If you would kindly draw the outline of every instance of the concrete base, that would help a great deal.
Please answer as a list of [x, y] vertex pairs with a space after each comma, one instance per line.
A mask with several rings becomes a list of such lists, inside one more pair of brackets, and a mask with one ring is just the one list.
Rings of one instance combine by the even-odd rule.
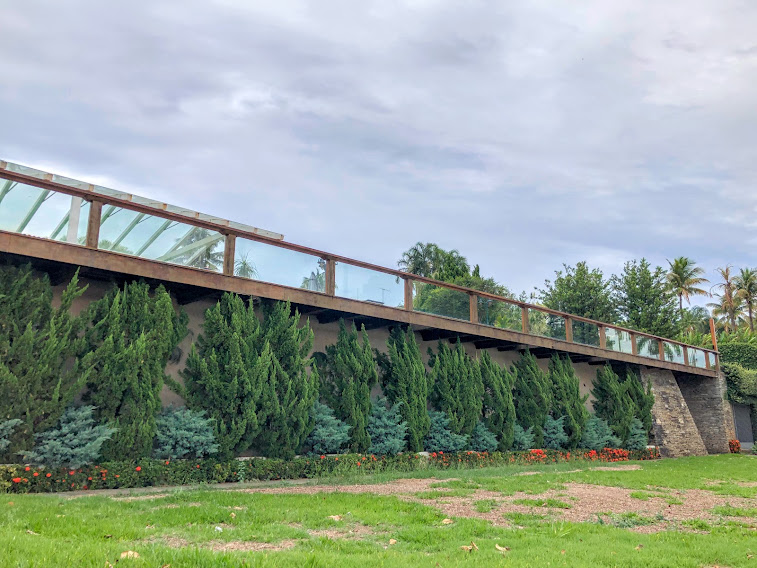
[[676, 380], [671, 371], [645, 367], [641, 367], [641, 378], [645, 387], [650, 384], [655, 397], [654, 405], [652, 410], [654, 435], [662, 457], [696, 456], [707, 455], [707, 449]]

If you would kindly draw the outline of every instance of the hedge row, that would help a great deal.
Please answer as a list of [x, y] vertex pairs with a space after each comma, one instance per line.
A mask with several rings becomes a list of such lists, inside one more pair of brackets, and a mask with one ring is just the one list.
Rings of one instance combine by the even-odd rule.
[[105, 463], [75, 470], [49, 470], [20, 465], [0, 466], [0, 493], [34, 493], [158, 486], [311, 478], [390, 471], [406, 472], [428, 469], [468, 469], [489, 466], [520, 465], [574, 461], [595, 461], [608, 462], [659, 459], [658, 448], [639, 451], [613, 449], [582, 451], [533, 450], [522, 452], [461, 452], [452, 454], [434, 453], [428, 456], [417, 454], [402, 454], [392, 457], [379, 457], [361, 454], [352, 454], [306, 457], [301, 457], [290, 460], [255, 458], [246, 460], [182, 460], [168, 461], [149, 459]]

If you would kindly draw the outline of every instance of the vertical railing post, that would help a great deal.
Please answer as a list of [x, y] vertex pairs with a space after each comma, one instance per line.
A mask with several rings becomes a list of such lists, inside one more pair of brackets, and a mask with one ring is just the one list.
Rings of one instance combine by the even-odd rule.
[[469, 296], [469, 306], [470, 304], [469, 315], [470, 321], [473, 323], [479, 323], [478, 314], [478, 295], [471, 293]]
[[101, 219], [103, 202], [96, 200], [91, 201], [87, 226], [87, 230], [85, 243], [87, 247], [95, 249], [98, 248]]
[[332, 259], [326, 259], [325, 280], [325, 292], [327, 295], [334, 296], [335, 294], [335, 277], [336, 279], [335, 268], [336, 262]]
[[404, 309], [409, 311], [413, 311], [413, 280], [408, 277], [404, 277]]
[[226, 234], [225, 237], [224, 253], [223, 274], [229, 276], [233, 276], [235, 267], [235, 250], [236, 236], [232, 234]]
[[684, 365], [689, 366], [690, 363], [689, 362], [688, 349], [685, 345], [681, 348], [683, 349], [683, 353]]
[[525, 333], [529, 333], [529, 321], [528, 306], [521, 306], [522, 332]]
[[710, 368], [711, 370], [710, 357], [710, 353], [706, 351], [703, 351], [704, 356], [705, 360], [705, 368], [709, 370]]
[[665, 342], [661, 340], [656, 340], [658, 341], [659, 349], [659, 358], [661, 361], [665, 361], [665, 352], [664, 345], [665, 347]]
[[599, 347], [603, 349], [607, 349], [606, 334], [606, 330], [605, 326], [601, 325], [598, 326], [599, 338]]
[[565, 337], [567, 342], [573, 342], [572, 318], [568, 317], [564, 317], [565, 325]]
[[634, 355], [638, 355], [638, 351], [636, 341], [636, 335], [633, 333], [629, 332], [629, 336], [631, 343], [631, 353]]

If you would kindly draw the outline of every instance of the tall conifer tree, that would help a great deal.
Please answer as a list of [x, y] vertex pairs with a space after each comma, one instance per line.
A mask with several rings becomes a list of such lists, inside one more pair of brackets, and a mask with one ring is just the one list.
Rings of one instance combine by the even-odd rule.
[[566, 447], [575, 448], [579, 446], [586, 422], [589, 418], [589, 413], [585, 406], [588, 395], [580, 396], [579, 381], [572, 364], [568, 358], [561, 358], [555, 354], [550, 361], [549, 370], [553, 395], [552, 414], [555, 419], [564, 418], [563, 423], [564, 431], [568, 438]]
[[408, 431], [407, 436], [409, 451], [423, 451], [423, 440], [429, 432], [430, 420], [427, 409], [427, 404], [429, 393], [429, 380], [412, 328], [405, 331], [398, 327], [393, 329], [387, 341], [388, 355], [382, 378], [383, 391], [393, 405], [401, 401], [400, 410], [402, 419], [407, 425]]
[[547, 415], [550, 413], [552, 405], [552, 390], [548, 374], [541, 370], [538, 366], [536, 357], [527, 350], [513, 365], [512, 369], [515, 375], [515, 380], [513, 394], [517, 422], [526, 430], [533, 427], [534, 443], [535, 447], [543, 447], [543, 429]]
[[321, 395], [328, 405], [334, 410], [336, 417], [350, 425], [350, 449], [354, 452], [366, 452], [371, 444], [371, 440], [367, 430], [367, 424], [371, 409], [370, 393], [372, 388], [378, 381], [377, 369], [367, 332], [363, 326], [360, 337], [353, 323], [348, 331], [343, 320], [340, 320], [338, 337], [336, 344], [327, 346], [323, 364], [319, 370], [321, 381]]
[[512, 390], [514, 385], [514, 375], [494, 362], [487, 351], [483, 351], [479, 360], [479, 364], [483, 387], [483, 399], [482, 412], [485, 425], [495, 436], [498, 441], [498, 448], [502, 451], [509, 450], [512, 446], [515, 421], [515, 409]]
[[597, 371], [591, 395], [595, 396], [594, 407], [595, 415], [599, 418], [604, 419], [622, 443], [628, 439], [635, 411], [635, 405], [626, 389], [620, 382], [618, 376], [608, 364]]
[[170, 355], [186, 333], [187, 314], [177, 314], [168, 293], [161, 284], [151, 295], [149, 286], [143, 282], [132, 282], [125, 285], [123, 289], [113, 289], [103, 298], [90, 306], [88, 316], [93, 324], [86, 334], [88, 357], [92, 358], [93, 369], [87, 382], [88, 389], [85, 399], [94, 405], [99, 422], [107, 422], [117, 429], [113, 437], [104, 444], [102, 454], [105, 459], [134, 459], [150, 455], [156, 431], [156, 417], [161, 408], [160, 394], [165, 380], [165, 369]]
[[437, 352], [430, 357], [432, 391], [431, 396], [432, 405], [439, 410], [445, 412], [449, 419], [449, 428], [453, 433], [468, 436], [472, 433], [482, 414], [482, 400], [484, 388], [481, 377], [481, 372], [477, 361], [468, 356], [459, 340], [455, 348], [451, 350], [447, 342], [439, 342]]
[[65, 409], [84, 386], [91, 364], [91, 358], [84, 360], [77, 357], [69, 364], [84, 343], [78, 336], [83, 324], [83, 318], [70, 316], [71, 305], [86, 289], [78, 285], [78, 271], [63, 291], [59, 308], [52, 308], [52, 287], [47, 276], [34, 276], [30, 264], [22, 267], [0, 266], [0, 423], [10, 420], [21, 420], [9, 435], [5, 451], [0, 452], [0, 461], [6, 462], [17, 459], [16, 452], [31, 449], [34, 443], [34, 435], [48, 429], [57, 423]]

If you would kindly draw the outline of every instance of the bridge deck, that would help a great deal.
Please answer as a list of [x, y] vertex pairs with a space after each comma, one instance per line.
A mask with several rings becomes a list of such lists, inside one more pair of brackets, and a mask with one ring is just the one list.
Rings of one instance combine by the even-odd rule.
[[453, 285], [285, 242], [281, 235], [218, 219], [8, 163], [0, 161], [0, 253], [34, 259], [63, 266], [79, 266], [118, 275], [142, 277], [202, 290], [225, 291], [279, 300], [287, 300], [324, 321], [353, 316], [371, 326], [410, 325], [428, 338], [455, 338], [474, 342], [477, 348], [515, 349], [528, 347], [543, 352], [562, 352], [588, 362], [618, 361], [706, 376], [717, 376], [718, 353], [644, 333]]

